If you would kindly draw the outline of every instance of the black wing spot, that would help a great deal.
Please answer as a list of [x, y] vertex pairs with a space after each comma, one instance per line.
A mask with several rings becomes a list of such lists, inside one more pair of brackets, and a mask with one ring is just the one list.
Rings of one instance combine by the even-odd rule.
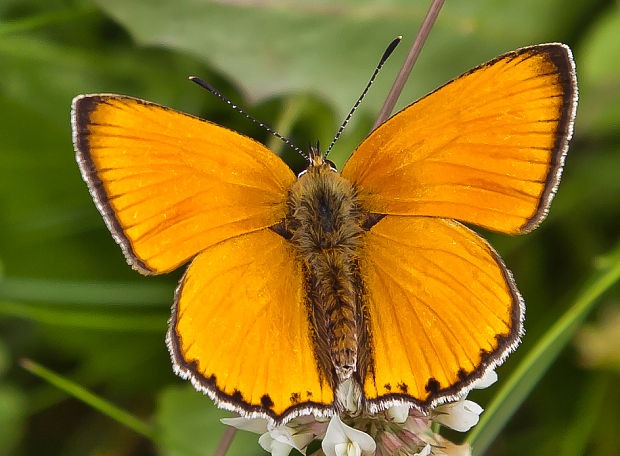
[[460, 381], [464, 381], [467, 378], [468, 374], [462, 367], [457, 373], [458, 377]]
[[388, 392], [391, 391], [391, 385], [390, 383], [386, 383], [384, 386], [384, 387]]
[[290, 400], [292, 404], [296, 404], [300, 402], [301, 400], [301, 394], [296, 392], [294, 393], [292, 393], [290, 397]]
[[306, 394], [307, 398], [311, 398], [313, 394], [312, 393], [311, 391], [306, 391]]
[[425, 390], [433, 395], [438, 393], [440, 388], [440, 383], [434, 378], [430, 378], [427, 383], [425, 387]]
[[408, 385], [403, 382], [401, 382], [397, 384], [397, 388], [403, 393], [406, 394], [408, 390]]
[[261, 397], [261, 404], [263, 408], [267, 409], [271, 409], [274, 405], [273, 401], [272, 400], [268, 394], [266, 394]]
[[508, 344], [510, 334], [498, 334], [495, 336], [496, 342], [497, 340], [498, 347], [502, 347]]

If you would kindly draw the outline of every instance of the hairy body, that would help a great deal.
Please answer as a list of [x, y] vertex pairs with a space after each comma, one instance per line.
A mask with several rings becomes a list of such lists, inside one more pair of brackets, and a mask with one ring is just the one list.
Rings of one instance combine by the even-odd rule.
[[307, 307], [318, 368], [335, 391], [350, 378], [355, 388], [361, 387], [370, 362], [368, 316], [363, 303], [362, 286], [357, 259], [364, 224], [368, 218], [360, 208], [355, 189], [349, 181], [339, 175], [329, 161], [323, 161], [317, 150], [312, 150], [312, 163], [292, 187], [288, 199], [289, 212], [285, 222], [275, 230], [289, 239], [297, 249], [303, 261], [307, 293]]

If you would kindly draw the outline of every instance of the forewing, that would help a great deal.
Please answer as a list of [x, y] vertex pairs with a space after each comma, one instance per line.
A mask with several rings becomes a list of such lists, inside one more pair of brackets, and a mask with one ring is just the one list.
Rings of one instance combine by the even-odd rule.
[[162, 273], [174, 269], [202, 250], [220, 241], [278, 223], [284, 217], [286, 192], [296, 177], [282, 160], [256, 141], [206, 121], [145, 101], [117, 95], [77, 96], [73, 102], [72, 120], [75, 150], [82, 174], [108, 227], [123, 250], [129, 263], [142, 273]]
[[182, 377], [191, 379], [193, 385], [207, 393], [221, 406], [249, 416], [254, 415], [265, 416], [282, 423], [302, 413], [328, 414], [334, 395], [318, 371], [312, 348], [301, 264], [288, 241], [268, 229], [230, 239], [209, 248], [195, 258], [189, 267], [177, 290], [173, 313], [167, 338], [175, 369]]
[[360, 267], [370, 322], [373, 367], [366, 377], [363, 390], [373, 412], [403, 400], [424, 411], [443, 401], [456, 398], [471, 387], [472, 383], [501, 361], [519, 343], [524, 311], [520, 296], [510, 274], [498, 255], [486, 241], [456, 221], [431, 217], [403, 216], [386, 216], [364, 235], [360, 258]]
[[374, 131], [354, 152], [342, 171], [342, 175], [352, 181], [358, 189], [361, 202], [367, 211], [381, 214], [434, 216], [453, 218], [505, 233], [517, 233], [531, 231], [544, 219], [559, 180], [575, 114], [577, 92], [574, 65], [570, 49], [563, 44], [549, 44], [529, 47], [508, 53], [478, 67], [452, 81], [398, 113]]

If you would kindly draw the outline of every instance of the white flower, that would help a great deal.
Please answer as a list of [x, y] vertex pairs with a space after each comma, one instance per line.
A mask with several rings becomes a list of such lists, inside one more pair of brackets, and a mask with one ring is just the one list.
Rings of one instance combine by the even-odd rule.
[[343, 423], [336, 413], [331, 419], [325, 436], [322, 443], [322, 449], [326, 456], [370, 456], [374, 455], [376, 448], [376, 444], [373, 438], [367, 434], [359, 430], [353, 428]]
[[460, 432], [465, 432], [478, 423], [480, 413], [484, 410], [476, 403], [469, 400], [460, 400], [458, 401], [446, 404], [436, 407], [433, 412], [433, 420], [441, 424]]
[[400, 424], [405, 423], [409, 415], [409, 411], [410, 407], [406, 405], [397, 405], [389, 408], [386, 412], [387, 417], [392, 421]]
[[312, 432], [295, 433], [295, 430], [285, 425], [276, 427], [261, 435], [259, 442], [262, 448], [269, 452], [274, 456], [287, 456], [293, 447], [304, 454], [307, 446], [315, 437]]
[[473, 388], [478, 389], [483, 389], [488, 387], [497, 381], [498, 377], [495, 370], [488, 370], [483, 377], [474, 382]]
[[240, 418], [227, 418], [221, 419], [222, 423], [239, 429], [261, 434], [259, 438], [259, 443], [263, 449], [269, 452], [274, 456], [287, 456], [293, 447], [305, 455], [307, 445], [316, 437], [310, 426], [298, 425], [294, 420], [287, 424], [289, 425], [271, 426], [267, 420], [263, 418], [251, 418], [253, 419], [238, 417]]
[[270, 453], [274, 456], [288, 456], [293, 446], [288, 443], [283, 442], [276, 440], [271, 437], [269, 433], [263, 433], [260, 437], [258, 442], [262, 448], [266, 451]]

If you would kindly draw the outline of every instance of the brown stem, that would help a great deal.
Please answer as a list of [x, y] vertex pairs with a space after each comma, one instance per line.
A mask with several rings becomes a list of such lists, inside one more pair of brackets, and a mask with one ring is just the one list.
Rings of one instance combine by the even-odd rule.
[[444, 0], [433, 0], [424, 20], [411, 47], [408, 55], [395, 80], [373, 127], [373, 130], [386, 121], [389, 117], [401, 93], [405, 83], [417, 59], [444, 2]]
[[221, 438], [217, 448], [214, 453], [214, 456], [224, 456], [228, 450], [231, 444], [237, 429], [231, 426], [227, 426]]

